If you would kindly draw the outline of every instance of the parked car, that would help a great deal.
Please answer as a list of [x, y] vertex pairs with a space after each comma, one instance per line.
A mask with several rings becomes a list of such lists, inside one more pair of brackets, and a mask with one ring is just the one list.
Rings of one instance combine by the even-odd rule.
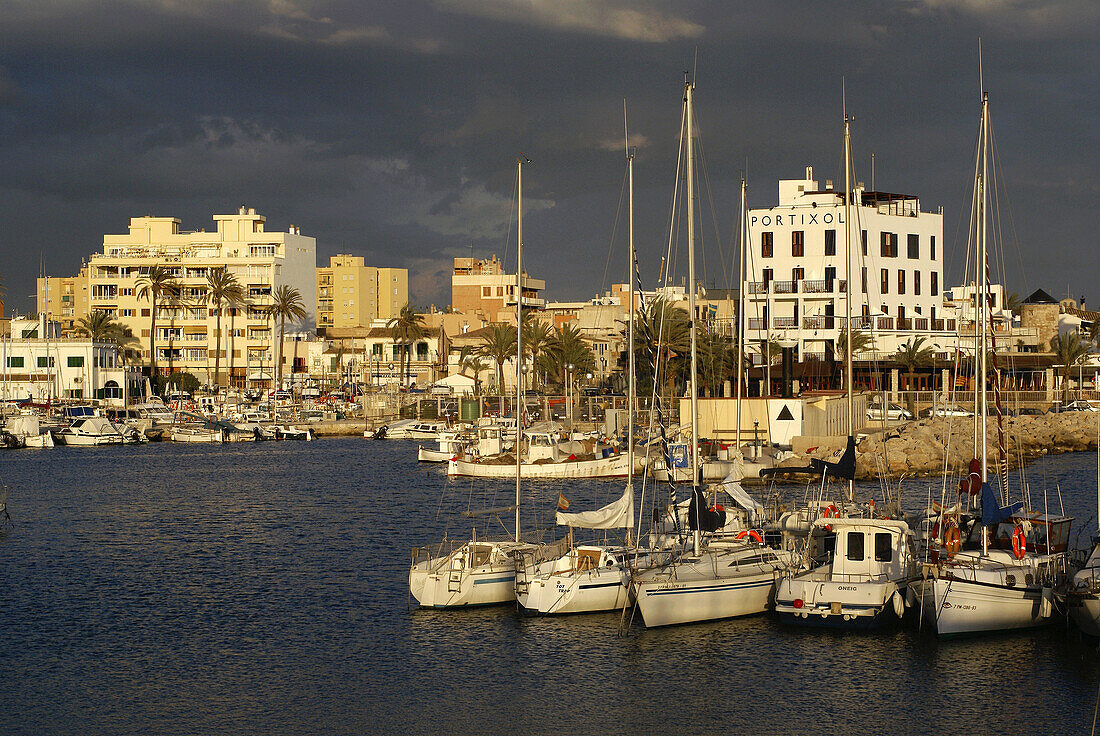
[[1048, 410], [1048, 413], [1057, 413], [1077, 411], [1097, 411], [1098, 409], [1089, 402], [1084, 400], [1074, 400], [1063, 405], [1056, 403]]
[[868, 420], [873, 420], [882, 421], [884, 418], [888, 420], [910, 420], [914, 418], [911, 412], [896, 404], [888, 403], [884, 412], [882, 404], [876, 402], [868, 405], [866, 415]]
[[975, 413], [957, 404], [943, 404], [934, 406], [924, 412], [923, 415], [933, 417], [973, 417]]

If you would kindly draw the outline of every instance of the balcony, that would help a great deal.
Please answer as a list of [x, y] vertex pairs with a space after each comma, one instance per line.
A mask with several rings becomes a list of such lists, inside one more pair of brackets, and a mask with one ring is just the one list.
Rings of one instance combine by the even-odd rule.
[[802, 317], [802, 325], [805, 329], [816, 330], [825, 329], [830, 330], [834, 328], [836, 322], [835, 317], [826, 315], [813, 315]]
[[748, 321], [748, 330], [768, 330], [768, 322], [766, 318], [760, 318], [750, 317]]
[[912, 319], [908, 318], [899, 318], [896, 320], [897, 330], [913, 330]]
[[772, 282], [772, 294], [795, 294], [798, 290], [798, 281], [790, 280], [792, 281], [776, 281]]
[[774, 328], [793, 328], [798, 327], [798, 319], [797, 315], [792, 317], [774, 317], [772, 320]]
[[768, 282], [746, 282], [746, 292], [749, 294], [768, 294]]

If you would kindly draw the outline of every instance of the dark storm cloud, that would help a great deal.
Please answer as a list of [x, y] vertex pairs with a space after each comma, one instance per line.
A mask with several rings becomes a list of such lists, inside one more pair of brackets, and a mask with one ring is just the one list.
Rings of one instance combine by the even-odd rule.
[[[645, 277], [652, 281], [666, 241], [683, 70], [697, 68], [697, 100], [708, 192], [706, 280], [726, 281], [738, 176], [747, 169], [752, 206], [773, 204], [777, 178], [798, 176], [810, 164], [818, 178], [840, 178], [840, 79], [845, 78], [860, 178], [870, 181], [870, 154], [875, 153], [877, 186], [919, 194], [926, 208], [943, 204], [949, 246], [964, 208], [978, 109], [977, 38], [984, 39], [985, 72], [1023, 266], [1007, 278], [1011, 290], [1088, 291], [1097, 273], [1096, 244], [1088, 214], [1095, 199], [1098, 9], [1092, 1], [899, 0], [895, 2], [654, 2], [558, 0], [460, 0], [377, 2], [161, 0], [117, 2], [16, 1], [0, 17], [1, 270], [13, 305], [27, 309], [40, 261], [50, 274], [72, 274], [108, 232], [124, 232], [131, 215], [156, 214], [181, 217], [185, 228], [210, 227], [212, 214], [246, 204], [267, 215], [272, 228], [294, 223], [318, 238], [320, 259], [341, 251], [362, 254], [375, 264], [409, 266], [414, 302], [447, 303], [449, 262], [456, 255], [514, 254], [514, 162], [520, 150], [533, 160], [525, 172], [525, 263], [555, 298], [584, 298], [623, 278], [619, 252], [609, 255], [624, 171], [622, 101], [628, 102], [632, 143], [638, 146], [638, 238]], [[958, 256], [949, 256], [949, 284], [962, 275]]]

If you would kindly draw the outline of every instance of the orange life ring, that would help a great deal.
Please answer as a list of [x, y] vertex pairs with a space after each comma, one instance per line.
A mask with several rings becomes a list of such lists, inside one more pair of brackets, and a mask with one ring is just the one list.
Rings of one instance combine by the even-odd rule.
[[1026, 553], [1026, 539], [1021, 525], [1016, 524], [1013, 531], [1012, 540], [1012, 548], [1014, 556], [1018, 560], [1022, 560]]
[[736, 536], [736, 540], [741, 540], [746, 538], [746, 536], [750, 537], [760, 544], [763, 544], [763, 540], [761, 534], [755, 530], [745, 530], [741, 532]]
[[944, 533], [944, 546], [949, 558], [952, 557], [960, 551], [962, 545], [960, 528], [953, 521], [948, 523], [947, 527]]
[[835, 504], [831, 504], [825, 509], [824, 518], [840, 518], [840, 514], [839, 510]]

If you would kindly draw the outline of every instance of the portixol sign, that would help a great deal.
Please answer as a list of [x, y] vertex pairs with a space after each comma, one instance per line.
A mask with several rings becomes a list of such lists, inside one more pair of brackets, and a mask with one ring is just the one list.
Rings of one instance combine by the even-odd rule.
[[753, 215], [750, 219], [750, 227], [757, 225], [764, 227], [779, 226], [799, 226], [820, 224], [825, 225], [844, 224], [842, 211], [836, 212], [805, 212], [769, 215]]

